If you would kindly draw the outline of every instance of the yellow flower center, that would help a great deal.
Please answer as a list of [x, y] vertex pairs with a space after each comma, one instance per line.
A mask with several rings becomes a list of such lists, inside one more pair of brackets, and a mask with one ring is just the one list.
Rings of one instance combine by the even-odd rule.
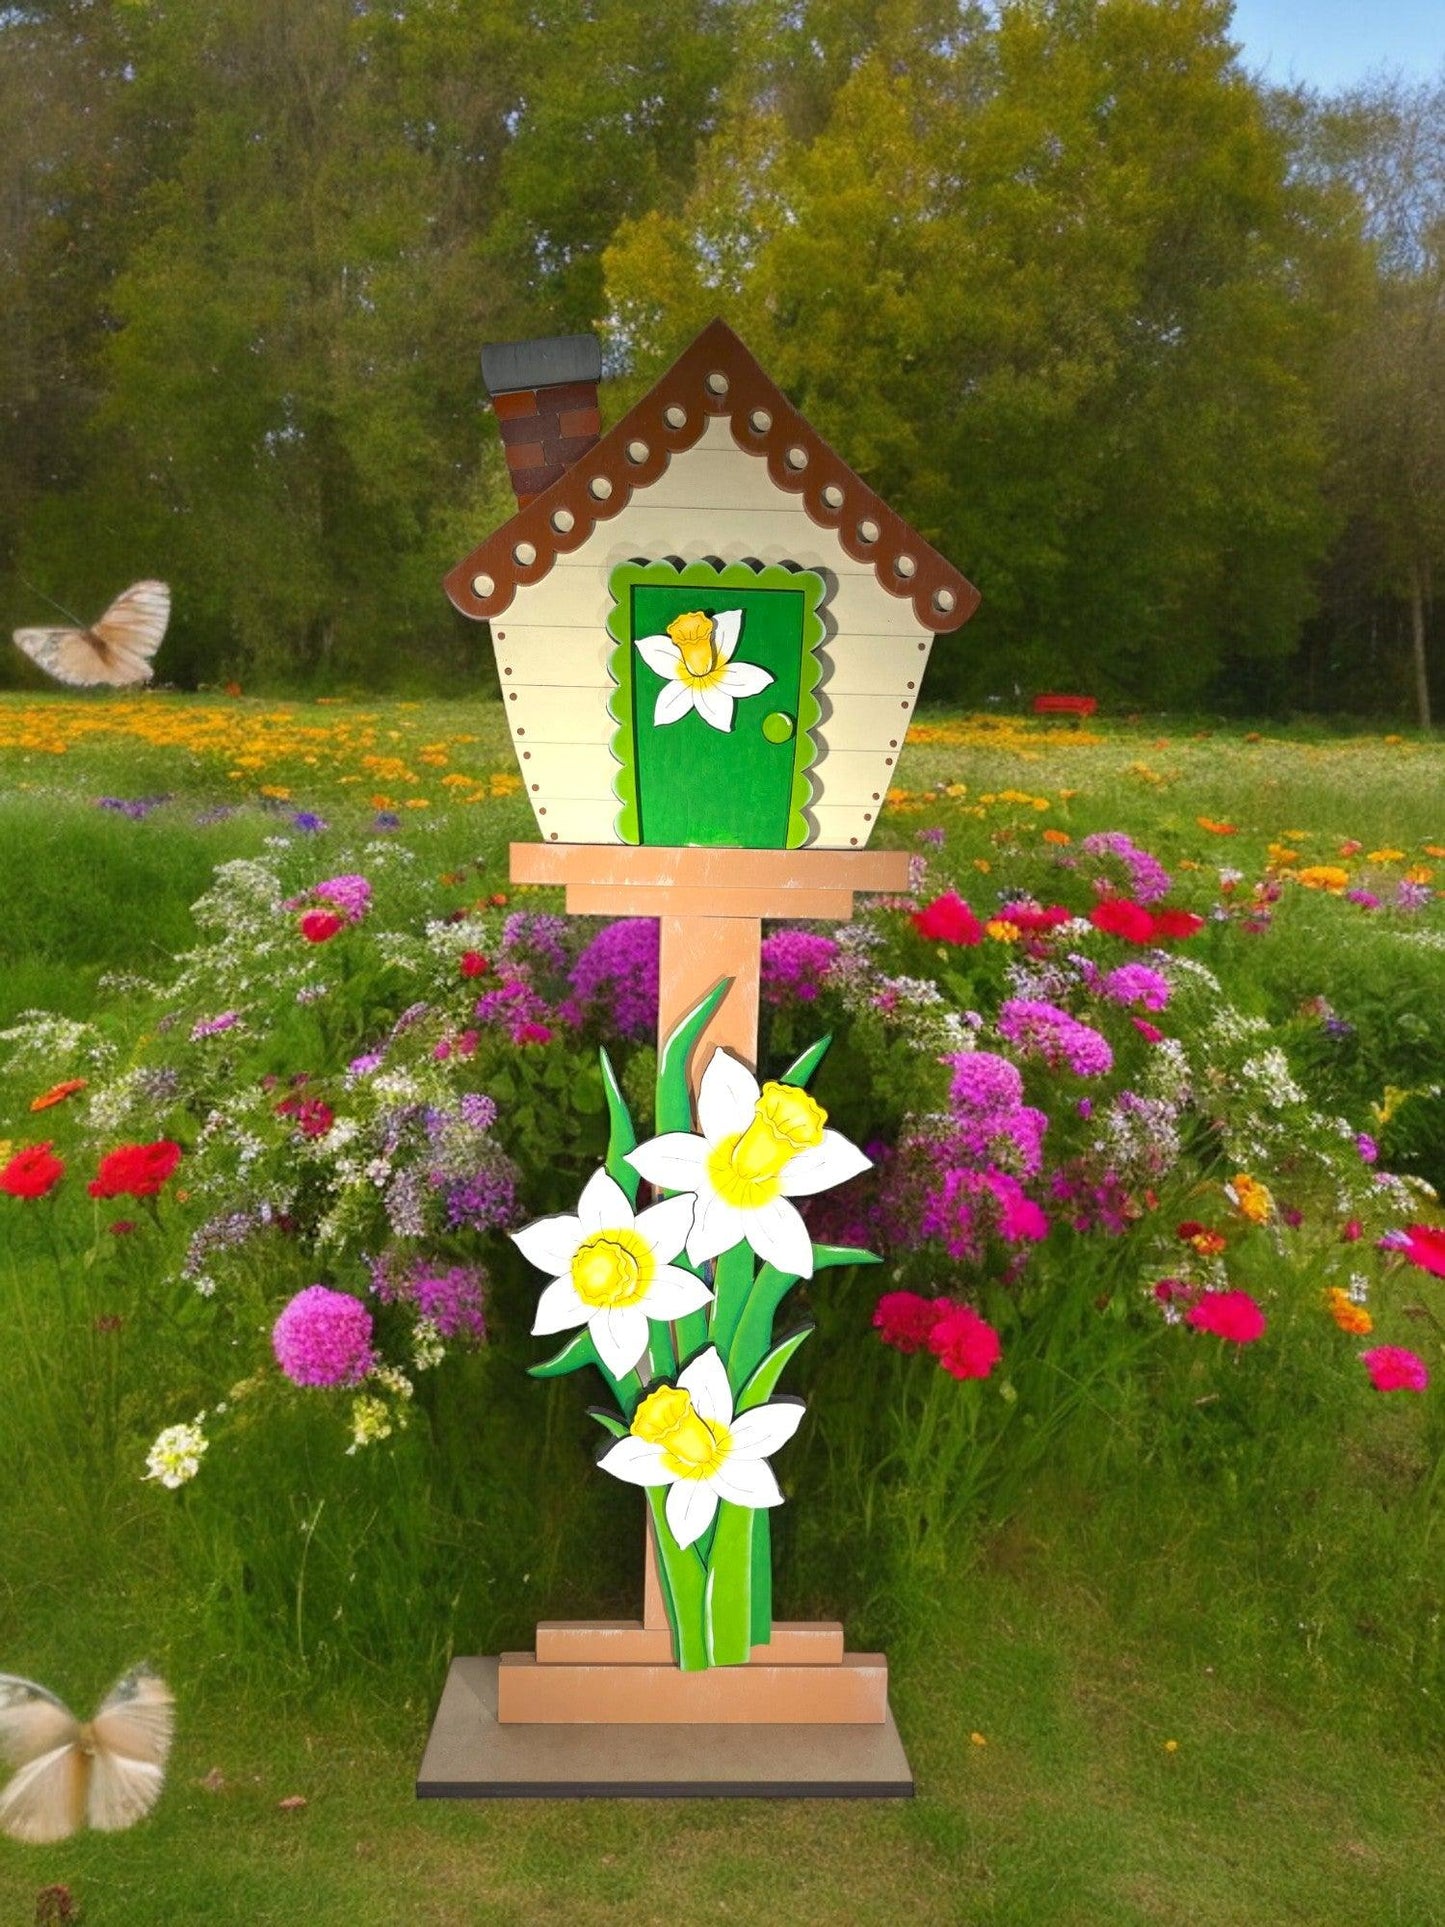
[[798, 1152], [821, 1145], [827, 1112], [800, 1088], [771, 1081], [763, 1086], [751, 1121], [743, 1132], [720, 1140], [708, 1158], [708, 1174], [716, 1191], [729, 1203], [741, 1209], [756, 1209], [779, 1195], [781, 1174]]
[[715, 623], [703, 612], [689, 612], [675, 618], [665, 631], [677, 647], [681, 656], [681, 679], [695, 688], [708, 688], [720, 680], [727, 666], [719, 657], [715, 641]]
[[732, 1448], [731, 1430], [719, 1420], [706, 1420], [697, 1411], [688, 1393], [680, 1388], [662, 1387], [650, 1394], [638, 1407], [630, 1427], [633, 1435], [663, 1448], [663, 1466], [676, 1478], [702, 1480], [710, 1478], [721, 1468]]
[[652, 1251], [641, 1235], [631, 1228], [613, 1228], [595, 1234], [581, 1242], [571, 1262], [572, 1283], [583, 1303], [595, 1309], [636, 1305], [644, 1296], [653, 1280], [656, 1267]]

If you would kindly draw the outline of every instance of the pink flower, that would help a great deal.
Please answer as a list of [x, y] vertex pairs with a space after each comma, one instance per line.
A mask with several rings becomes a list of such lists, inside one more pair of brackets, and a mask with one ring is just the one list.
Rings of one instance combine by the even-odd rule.
[[1149, 1044], [1156, 1045], [1162, 1041], [1164, 1034], [1159, 1028], [1147, 1020], [1134, 1015], [1132, 1021], [1134, 1026], [1139, 1033]]
[[1407, 1349], [1386, 1344], [1359, 1354], [1368, 1371], [1374, 1389], [1381, 1392], [1400, 1390], [1423, 1392], [1429, 1383], [1429, 1373], [1424, 1361]]
[[1445, 1228], [1418, 1224], [1406, 1228], [1405, 1236], [1407, 1241], [1403, 1247], [1404, 1254], [1411, 1263], [1438, 1276], [1445, 1277]]
[[959, 1304], [935, 1323], [927, 1338], [928, 1346], [944, 1369], [957, 1379], [987, 1378], [1002, 1354], [998, 1332], [970, 1307]]
[[935, 899], [921, 911], [913, 914], [911, 920], [918, 933], [929, 940], [963, 946], [977, 945], [983, 941], [983, 927], [968, 905], [953, 891]]
[[277, 1318], [272, 1335], [273, 1350], [283, 1373], [299, 1386], [330, 1387], [360, 1381], [376, 1362], [371, 1343], [373, 1328], [371, 1314], [355, 1296], [314, 1284], [293, 1297]]
[[884, 1343], [904, 1353], [915, 1353], [929, 1343], [932, 1331], [942, 1318], [956, 1308], [947, 1297], [930, 1299], [908, 1291], [896, 1291], [882, 1295], [876, 1305], [872, 1322]]
[[1231, 1343], [1246, 1344], [1261, 1338], [1268, 1323], [1255, 1300], [1243, 1290], [1207, 1291], [1186, 1314], [1186, 1322], [1196, 1329], [1214, 1334]]
[[458, 967], [461, 975], [465, 978], [474, 978], [485, 974], [490, 967], [489, 960], [482, 954], [474, 950], [468, 950], [461, 954]]

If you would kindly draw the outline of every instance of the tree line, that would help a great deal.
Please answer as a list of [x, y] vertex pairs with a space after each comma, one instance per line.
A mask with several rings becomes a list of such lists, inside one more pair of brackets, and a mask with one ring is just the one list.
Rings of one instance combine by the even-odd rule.
[[319, 0], [34, 0], [0, 10], [0, 411], [0, 588], [11, 625], [51, 620], [54, 602], [88, 617], [139, 574], [170, 579], [176, 608], [161, 667], [174, 681], [270, 687], [465, 688], [486, 678], [480, 634], [445, 607], [439, 577], [512, 507], [499, 442], [477, 378], [482, 341], [596, 329], [605, 342], [604, 419], [614, 419], [709, 317], [727, 318], [828, 440], [985, 591], [981, 614], [936, 660], [936, 691], [972, 700], [1065, 687], [1125, 706], [1368, 712], [1426, 719], [1443, 694], [1434, 582], [1445, 559], [1445, 86], [1380, 81], [1335, 99], [1262, 86], [1243, 66], [1224, 0]]

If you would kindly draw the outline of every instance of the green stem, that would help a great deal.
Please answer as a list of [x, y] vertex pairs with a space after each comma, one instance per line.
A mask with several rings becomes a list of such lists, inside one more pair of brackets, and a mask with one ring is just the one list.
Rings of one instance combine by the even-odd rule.
[[751, 1580], [751, 1641], [753, 1645], [770, 1644], [773, 1612], [771, 1551], [771, 1511], [766, 1508], [757, 1508], [752, 1515]]
[[753, 1287], [754, 1267], [752, 1249], [743, 1241], [720, 1256], [716, 1262], [713, 1282], [715, 1295], [709, 1318], [709, 1335], [725, 1362]]
[[708, 1564], [705, 1601], [708, 1660], [712, 1665], [738, 1665], [747, 1663], [752, 1645], [753, 1510], [722, 1500]]
[[667, 1608], [672, 1627], [676, 1662], [681, 1670], [703, 1670], [709, 1665], [706, 1629], [706, 1579], [703, 1563], [692, 1548], [679, 1548], [667, 1523], [665, 1513], [666, 1488], [654, 1487], [647, 1491]]

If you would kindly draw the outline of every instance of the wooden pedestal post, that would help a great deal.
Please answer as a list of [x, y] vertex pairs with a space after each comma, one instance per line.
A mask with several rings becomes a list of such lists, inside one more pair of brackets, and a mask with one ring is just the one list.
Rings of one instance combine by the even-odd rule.
[[[732, 986], [696, 1046], [688, 1068], [693, 1094], [715, 1048], [722, 1047], [756, 1071], [761, 928], [763, 918], [846, 921], [853, 915], [853, 893], [906, 891], [909, 859], [905, 853], [857, 851], [779, 851], [591, 845], [514, 844], [510, 852], [514, 883], [565, 885], [568, 913], [660, 918], [659, 1044], [723, 977]], [[650, 1524], [645, 1535], [642, 1622], [539, 1624], [534, 1654], [503, 1654], [498, 1675], [499, 1722], [658, 1722], [873, 1723], [887, 1717], [887, 1665], [880, 1655], [845, 1655], [840, 1624], [773, 1624], [769, 1643], [754, 1648], [749, 1665], [684, 1673], [675, 1666]]]

